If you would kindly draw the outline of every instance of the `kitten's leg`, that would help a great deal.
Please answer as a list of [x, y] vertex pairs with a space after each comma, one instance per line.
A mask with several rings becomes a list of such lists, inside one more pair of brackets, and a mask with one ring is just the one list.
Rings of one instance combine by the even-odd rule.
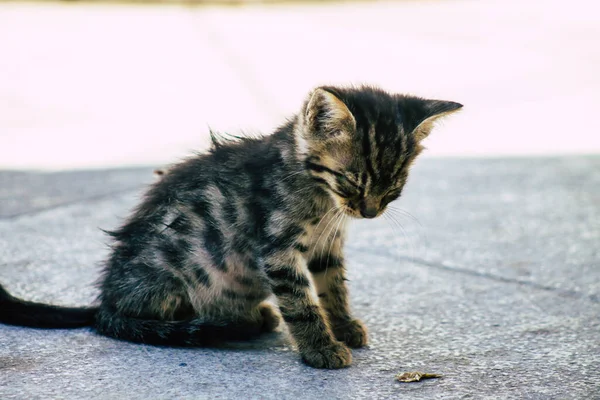
[[341, 252], [341, 245], [338, 246], [332, 245], [332, 253], [327, 256], [320, 256], [309, 261], [308, 266], [313, 278], [322, 307], [326, 310], [333, 331], [337, 339], [342, 341], [351, 347], [364, 347], [367, 343], [367, 331], [362, 322], [352, 317], [349, 306], [348, 295], [348, 290], [346, 284], [344, 261]]
[[275, 310], [271, 304], [265, 302], [260, 304], [258, 308], [261, 316], [261, 332], [273, 332], [278, 327], [281, 322], [281, 318]]
[[271, 281], [272, 289], [278, 300], [279, 306], [284, 320], [287, 324], [303, 359], [308, 364], [317, 368], [341, 368], [351, 364], [352, 358], [350, 350], [342, 343], [336, 340], [329, 326], [326, 315], [319, 305], [310, 288], [310, 281], [307, 275], [305, 262], [300, 251], [293, 249], [273, 250], [264, 256], [266, 272]]

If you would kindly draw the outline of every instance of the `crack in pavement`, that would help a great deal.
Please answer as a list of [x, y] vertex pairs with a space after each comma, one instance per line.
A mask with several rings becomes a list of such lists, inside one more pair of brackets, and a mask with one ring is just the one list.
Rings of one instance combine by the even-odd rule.
[[[600, 296], [596, 294], [587, 294], [571, 289], [565, 289], [553, 286], [541, 284], [534, 282], [505, 277], [491, 273], [478, 271], [458, 266], [449, 265], [439, 262], [430, 261], [418, 258], [399, 255], [388, 250], [378, 249], [378, 256], [388, 257], [414, 263], [414, 264], [439, 270], [457, 273], [504, 283], [515, 284], [545, 291], [551, 292], [568, 297], [587, 300], [600, 305]], [[372, 254], [372, 250], [355, 246], [352, 250], [365, 254]]]

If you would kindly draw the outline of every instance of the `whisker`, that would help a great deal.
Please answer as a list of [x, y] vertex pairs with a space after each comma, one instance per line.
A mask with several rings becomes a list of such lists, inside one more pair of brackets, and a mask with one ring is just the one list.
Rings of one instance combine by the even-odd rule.
[[386, 213], [381, 214], [384, 218], [387, 224], [389, 225], [393, 232], [394, 236], [394, 241], [397, 242], [398, 242], [398, 232], [395, 225], [391, 222], [390, 216]]
[[331, 241], [328, 252], [326, 262], [325, 277], [327, 273], [327, 268], [332, 249], [335, 242], [338, 230], [342, 223], [345, 223], [347, 216], [345, 213], [342, 213], [338, 223], [335, 230], [333, 238]]
[[320, 225], [327, 215], [331, 212], [337, 209], [338, 207], [334, 205], [334, 206], [325, 213], [321, 218], [316, 226], [313, 230], [311, 237], [312, 238]]
[[389, 211], [394, 215], [398, 217], [408, 217], [412, 221], [417, 222], [419, 229], [417, 230], [418, 242], [422, 244], [427, 245], [429, 241], [427, 234], [421, 223], [413, 216], [405, 210], [399, 209], [392, 207], [388, 207]]
[[320, 257], [321, 261], [323, 259], [324, 251], [327, 244], [331, 237], [331, 235], [336, 225], [343, 214], [345, 209], [341, 208], [340, 207], [339, 211], [332, 219], [334, 222], [326, 235], [323, 239], [324, 241], [321, 252]]
[[413, 221], [417, 223], [422, 229], [423, 227], [421, 223], [417, 218], [407, 211], [401, 208], [394, 207], [390, 205], [391, 206], [388, 206], [389, 209], [398, 213], [409, 218]]
[[[325, 227], [321, 232], [319, 236], [313, 246], [313, 250], [312, 250], [310, 255], [309, 260], [312, 259], [320, 241], [327, 228], [335, 219], [335, 218], [338, 214], [338, 213], [343, 211], [342, 209], [336, 206], [334, 206], [334, 210], [336, 210], [334, 217], [329, 220]], [[333, 210], [330, 210], [321, 218], [321, 220], [317, 226], [318, 227], [323, 220], [327, 214]], [[317, 230], [316, 227], [311, 236], [311, 240]]]
[[[332, 234], [337, 223], [344, 214], [344, 208], [340, 207], [339, 211], [333, 218], [334, 221], [332, 225], [324, 239], [328, 241], [331, 237], [331, 233]], [[323, 255], [322, 251], [321, 254], [322, 255]]]
[[399, 228], [407, 242], [409, 246], [409, 249], [411, 258], [414, 258], [415, 254], [415, 248], [406, 231], [399, 221], [396, 220], [393, 216], [393, 214], [387, 214], [387, 217], [389, 221], [391, 221]]

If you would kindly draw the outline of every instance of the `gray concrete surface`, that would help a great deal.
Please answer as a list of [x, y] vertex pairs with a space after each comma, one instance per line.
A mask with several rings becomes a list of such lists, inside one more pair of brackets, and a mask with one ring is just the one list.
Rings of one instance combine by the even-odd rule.
[[[423, 159], [415, 168], [404, 197], [396, 204], [418, 219], [400, 218], [405, 234], [384, 218], [353, 223], [347, 249], [353, 308], [370, 329], [371, 346], [354, 352], [354, 366], [336, 371], [315, 370], [303, 365], [281, 331], [253, 343], [231, 344], [218, 349], [168, 349], [125, 343], [94, 335], [89, 329], [49, 331], [0, 326], [0, 399], [114, 399], [202, 398], [335, 399], [600, 399], [600, 157], [524, 159]], [[151, 168], [94, 172], [34, 173], [0, 172], [0, 281], [16, 294], [26, 298], [68, 305], [88, 304], [95, 297], [99, 264], [107, 252], [105, 238], [98, 228], [113, 228], [134, 204], [143, 184], [152, 180]], [[395, 373], [413, 370], [443, 374], [442, 379], [409, 384], [394, 382]]]

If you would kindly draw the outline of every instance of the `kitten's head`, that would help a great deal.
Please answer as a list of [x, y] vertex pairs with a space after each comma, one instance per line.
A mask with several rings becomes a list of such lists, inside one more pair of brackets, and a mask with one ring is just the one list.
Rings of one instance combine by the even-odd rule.
[[311, 176], [331, 195], [338, 207], [343, 207], [347, 214], [356, 217], [372, 218], [381, 214], [389, 203], [399, 197], [406, 182], [410, 165], [423, 148], [421, 141], [428, 136], [436, 120], [461, 108], [461, 104], [448, 101], [428, 100], [410, 96], [389, 94], [379, 89], [370, 87], [351, 88], [319, 87], [311, 93], [300, 114], [296, 137], [299, 151]]

